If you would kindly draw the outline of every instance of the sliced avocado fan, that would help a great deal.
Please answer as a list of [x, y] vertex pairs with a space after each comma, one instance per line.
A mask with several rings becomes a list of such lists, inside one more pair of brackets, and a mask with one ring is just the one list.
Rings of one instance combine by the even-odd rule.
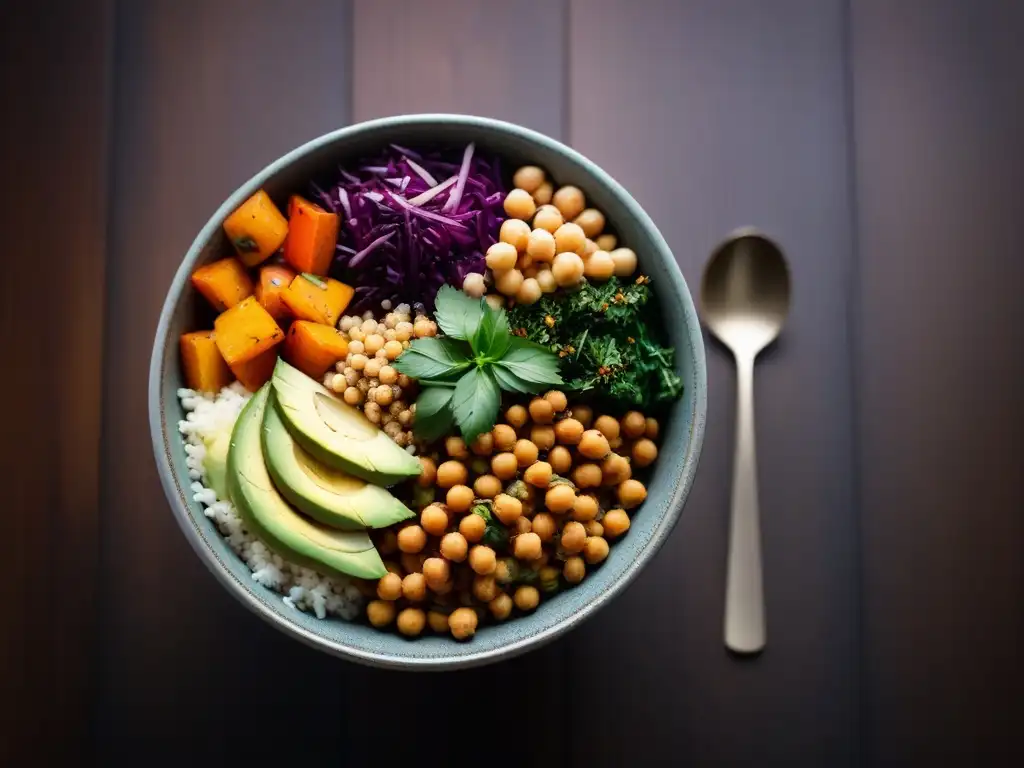
[[323, 464], [350, 474], [376, 485], [387, 486], [420, 474], [421, 465], [418, 459], [398, 446], [381, 430], [367, 419], [362, 412], [344, 403], [320, 383], [280, 359], [276, 366], [271, 383], [275, 394], [276, 408], [286, 428], [300, 446]]
[[283, 557], [327, 575], [346, 575], [367, 579], [378, 579], [387, 572], [366, 531], [341, 531], [316, 523], [295, 511], [277, 491], [268, 472], [263, 456], [261, 442], [262, 425], [270, 389], [267, 383], [245, 405], [234, 428], [228, 453], [227, 482], [231, 499], [248, 528], [269, 547]]
[[385, 489], [323, 464], [296, 443], [281, 419], [275, 396], [271, 391], [264, 415], [262, 441], [264, 458], [271, 477], [279, 493], [300, 511], [326, 525], [344, 529], [382, 528], [412, 517], [416, 514]]

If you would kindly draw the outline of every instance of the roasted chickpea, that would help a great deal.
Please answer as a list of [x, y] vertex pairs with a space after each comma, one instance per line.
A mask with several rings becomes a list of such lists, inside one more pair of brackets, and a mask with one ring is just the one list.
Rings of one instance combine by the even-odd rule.
[[600, 250], [595, 241], [587, 237], [585, 243], [583, 255], [584, 259], [595, 253]]
[[478, 617], [476, 613], [473, 609], [466, 607], [460, 607], [453, 611], [448, 618], [448, 625], [454, 638], [460, 640], [466, 639], [472, 636], [476, 631], [478, 623]]
[[514, 297], [523, 285], [524, 279], [522, 272], [518, 269], [513, 268], [496, 274], [495, 279], [495, 289], [500, 293], [509, 297]]
[[626, 413], [620, 421], [621, 434], [630, 439], [635, 439], [641, 437], [644, 433], [646, 426], [646, 422], [643, 414], [638, 411], [633, 410]]
[[504, 525], [512, 525], [521, 517], [523, 510], [522, 502], [518, 499], [505, 493], [501, 493], [495, 496], [493, 503], [493, 512]]
[[565, 475], [570, 469], [572, 464], [572, 457], [570, 451], [563, 446], [556, 446], [549, 451], [548, 460], [554, 473]]
[[459, 524], [459, 533], [469, 542], [476, 542], [480, 541], [484, 534], [486, 529], [486, 523], [483, 518], [475, 514], [471, 514], [463, 518]]
[[586, 494], [577, 496], [572, 511], [572, 519], [583, 522], [595, 519], [599, 511], [599, 504], [596, 497], [590, 494]]
[[605, 233], [595, 238], [595, 244], [597, 245], [598, 249], [609, 252], [609, 253], [615, 249], [617, 244], [617, 240], [616, 236], [608, 233]]
[[469, 552], [469, 562], [470, 566], [474, 572], [480, 575], [485, 575], [493, 573], [496, 567], [496, 556], [494, 551], [491, 547], [484, 545], [475, 545]]
[[494, 599], [499, 594], [499, 589], [497, 584], [493, 575], [488, 575], [482, 576], [478, 575], [473, 579], [472, 588], [472, 595], [482, 602], [487, 603]]
[[447, 559], [454, 562], [462, 562], [467, 557], [468, 545], [467, 540], [461, 532], [451, 532], [443, 536], [440, 543], [440, 551], [442, 556]]
[[568, 406], [567, 396], [563, 392], [556, 390], [551, 390], [543, 395], [544, 399], [549, 403], [550, 403], [555, 413], [563, 412]]
[[603, 525], [597, 520], [584, 521], [584, 526], [588, 536], [602, 537], [604, 533]]
[[564, 445], [576, 445], [579, 443], [584, 431], [583, 425], [578, 420], [570, 417], [557, 422], [554, 427], [555, 436], [558, 442]]
[[513, 451], [519, 467], [524, 468], [537, 461], [539, 453], [537, 446], [530, 441], [525, 439], [521, 439], [516, 442]]
[[558, 286], [553, 274], [550, 269], [538, 269], [536, 276], [537, 281], [543, 294], [551, 293], [557, 290]]
[[449, 460], [442, 463], [437, 470], [436, 482], [439, 487], [446, 489], [450, 488], [456, 485], [464, 485], [468, 479], [468, 473], [467, 469], [463, 464], [456, 460]]
[[515, 580], [518, 570], [518, 565], [514, 558], [506, 557], [497, 561], [494, 577], [498, 584], [507, 584]]
[[402, 595], [402, 579], [397, 573], [389, 572], [379, 579], [377, 586], [377, 595], [382, 600], [394, 601], [399, 599]]
[[418, 573], [422, 572], [422, 564], [427, 558], [426, 554], [422, 552], [416, 553], [401, 553], [400, 558], [403, 570], [407, 573]]
[[562, 530], [560, 542], [563, 549], [568, 552], [572, 553], [576, 553], [582, 550], [586, 537], [586, 532], [583, 525], [580, 522], [572, 521], [565, 524]]
[[610, 450], [608, 439], [599, 431], [595, 429], [585, 430], [582, 436], [578, 448], [579, 452], [584, 456], [591, 459], [602, 459], [606, 457]]
[[433, 486], [436, 480], [437, 474], [437, 465], [430, 457], [419, 457], [421, 465], [421, 473], [417, 480], [418, 486], [426, 488]]
[[552, 199], [554, 190], [551, 183], [547, 181], [543, 182], [533, 194], [533, 199], [537, 205], [544, 205], [552, 202]]
[[602, 523], [606, 536], [610, 538], [616, 538], [628, 531], [630, 524], [630, 519], [627, 513], [621, 509], [614, 509], [609, 511], [603, 516]]
[[592, 281], [604, 282], [610, 279], [614, 273], [614, 263], [611, 255], [605, 251], [598, 250], [584, 257], [584, 275]]
[[453, 512], [460, 514], [467, 512], [472, 505], [474, 498], [474, 490], [465, 485], [459, 484], [451, 487], [448, 491], [446, 497], [446, 502], [449, 509]]
[[645, 435], [648, 439], [657, 440], [659, 432], [659, 425], [656, 419], [649, 417], [645, 421]]
[[518, 460], [514, 453], [507, 452], [495, 455], [491, 461], [491, 470], [498, 479], [507, 481], [515, 478], [518, 470]]
[[368, 604], [366, 610], [368, 619], [372, 626], [379, 628], [385, 627], [395, 620], [396, 608], [394, 602], [382, 600], [374, 600]]
[[601, 212], [593, 208], [587, 208], [577, 215], [573, 221], [581, 227], [584, 233], [587, 238], [593, 238], [599, 235], [603, 231], [605, 224], [605, 217]]
[[545, 180], [545, 172], [540, 167], [529, 165], [520, 167], [513, 176], [513, 183], [516, 188], [520, 188], [531, 194], [537, 190]]
[[583, 555], [587, 563], [592, 564], [596, 564], [601, 562], [606, 559], [609, 553], [609, 546], [607, 541], [603, 538], [595, 536], [588, 536], [584, 543]]
[[524, 585], [517, 588], [513, 598], [516, 607], [523, 611], [531, 611], [535, 609], [539, 603], [540, 599], [539, 591], [535, 587], [528, 585]]
[[625, 509], [630, 509], [634, 508], [642, 503], [646, 497], [647, 493], [644, 484], [637, 480], [633, 479], [622, 481], [618, 487], [617, 494], [620, 502]]
[[424, 600], [426, 596], [426, 580], [422, 573], [413, 572], [406, 575], [402, 581], [402, 596], [406, 599], [414, 602], [418, 602]]
[[422, 571], [428, 586], [435, 591], [449, 580], [451, 573], [449, 562], [439, 557], [434, 557], [425, 560], [422, 567]]
[[585, 208], [585, 198], [583, 192], [577, 187], [568, 185], [559, 188], [553, 195], [552, 202], [562, 214], [565, 219], [571, 221], [581, 214]]
[[493, 617], [498, 621], [502, 621], [508, 618], [511, 613], [514, 604], [512, 598], [506, 594], [502, 593], [497, 595], [488, 603], [488, 607]]
[[610, 252], [614, 266], [614, 275], [621, 277], [630, 277], [636, 272], [638, 264], [636, 253], [631, 248], [616, 248]]
[[566, 581], [571, 584], [578, 584], [585, 578], [586, 570], [584, 559], [578, 556], [568, 557], [563, 566], [562, 574]]
[[524, 515], [519, 518], [515, 521], [515, 535], [532, 532], [532, 524], [530, 519]]
[[486, 252], [485, 259], [487, 267], [496, 272], [510, 270], [515, 268], [518, 255], [516, 246], [506, 242], [500, 241], [490, 246]]
[[602, 476], [601, 468], [597, 464], [591, 463], [579, 464], [573, 471], [571, 478], [574, 484], [581, 489], [596, 487], [601, 486]]
[[560, 211], [553, 205], [548, 204], [540, 206], [535, 213], [532, 224], [534, 228], [545, 230], [553, 234], [563, 225], [564, 220]]
[[514, 428], [518, 429], [525, 425], [528, 418], [528, 414], [526, 408], [520, 405], [513, 405], [506, 410], [505, 415], [506, 422]]
[[567, 287], [575, 285], [584, 277], [584, 261], [577, 253], [560, 253], [555, 256], [551, 269], [553, 276], [560, 287]]
[[557, 252], [573, 252], [581, 255], [585, 245], [586, 237], [581, 227], [577, 224], [570, 222], [563, 224], [554, 231], [554, 235]]
[[555, 432], [553, 427], [549, 425], [533, 425], [530, 430], [529, 439], [537, 446], [540, 451], [546, 451], [551, 449], [555, 444]]
[[540, 557], [542, 550], [542, 541], [539, 535], [534, 531], [529, 532], [515, 537], [513, 541], [513, 549], [515, 557], [521, 560], [534, 560]]
[[431, 504], [424, 508], [420, 516], [420, 526], [429, 534], [435, 536], [442, 536], [449, 523], [448, 516], [444, 509], [439, 504]]
[[433, 632], [440, 633], [445, 633], [449, 631], [448, 618], [446, 614], [439, 611], [429, 611], [427, 614], [427, 622]]
[[620, 426], [618, 420], [608, 415], [601, 415], [595, 420], [593, 427], [599, 431], [610, 441], [617, 439], [620, 435]]
[[531, 229], [529, 225], [524, 221], [517, 219], [507, 219], [501, 226], [499, 234], [500, 241], [512, 245], [519, 252], [525, 251]]
[[509, 217], [525, 220], [529, 220], [534, 214], [536, 210], [536, 205], [530, 193], [522, 189], [513, 189], [506, 197], [503, 204], [504, 210]]
[[555, 241], [553, 235], [549, 232], [543, 229], [537, 228], [530, 233], [527, 244], [526, 253], [534, 262], [546, 264], [552, 262], [555, 256], [556, 250]]
[[629, 461], [624, 457], [618, 454], [612, 453], [601, 463], [603, 485], [616, 485], [631, 477], [631, 467]]
[[426, 543], [426, 532], [418, 525], [414, 524], [402, 528], [398, 533], [398, 546], [401, 551], [407, 553], [418, 553], [423, 549]]
[[645, 467], [653, 463], [656, 459], [658, 455], [658, 450], [656, 444], [651, 440], [647, 438], [642, 438], [633, 445], [632, 452], [632, 458], [634, 463], [640, 467]]
[[448, 436], [445, 441], [445, 450], [450, 458], [464, 460], [469, 458], [469, 451], [465, 442], [461, 437], [455, 436]]
[[556, 484], [548, 489], [545, 495], [545, 505], [548, 510], [556, 514], [564, 513], [573, 508], [576, 498], [576, 494], [572, 487], [566, 484]]
[[487, 499], [493, 498], [501, 492], [502, 486], [501, 480], [493, 474], [482, 474], [475, 480], [473, 488], [477, 497]]
[[493, 451], [510, 451], [513, 447], [517, 438], [515, 430], [510, 426], [506, 424], [498, 424], [491, 430]]
[[538, 461], [526, 469], [523, 474], [523, 479], [531, 485], [540, 488], [547, 488], [551, 482], [552, 474], [552, 466], [548, 462], [542, 461]]
[[553, 419], [555, 410], [549, 401], [540, 397], [535, 397], [529, 404], [529, 410], [530, 416], [535, 423], [540, 424], [549, 424]]
[[486, 432], [479, 435], [472, 443], [470, 447], [471, 452], [478, 456], [489, 456], [493, 453], [494, 447], [494, 439], [491, 432]]
[[593, 411], [591, 407], [584, 404], [572, 406], [570, 413], [572, 417], [577, 420], [583, 425], [584, 429], [588, 429], [591, 427], [593, 420]]
[[539, 541], [545, 543], [550, 542], [557, 530], [557, 525], [552, 515], [543, 512], [535, 515], [531, 522], [531, 532], [538, 537]]

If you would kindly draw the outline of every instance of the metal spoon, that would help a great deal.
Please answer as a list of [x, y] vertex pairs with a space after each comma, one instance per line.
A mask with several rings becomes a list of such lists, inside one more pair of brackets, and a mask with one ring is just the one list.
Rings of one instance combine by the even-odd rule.
[[736, 233], [715, 251], [705, 270], [701, 292], [702, 313], [706, 324], [717, 338], [734, 353], [737, 370], [737, 408], [724, 629], [725, 646], [739, 653], [756, 653], [763, 649], [766, 636], [759, 522], [753, 392], [754, 361], [759, 352], [779, 335], [788, 311], [790, 298], [790, 279], [784, 256], [775, 244], [754, 230], [746, 229]]

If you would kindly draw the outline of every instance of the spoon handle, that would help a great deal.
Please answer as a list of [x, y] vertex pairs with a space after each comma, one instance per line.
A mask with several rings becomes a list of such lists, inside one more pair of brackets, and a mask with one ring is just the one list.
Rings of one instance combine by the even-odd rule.
[[736, 434], [731, 505], [730, 535], [728, 555], [724, 636], [726, 646], [731, 650], [740, 653], [755, 653], [763, 649], [765, 642], [765, 626], [758, 502], [753, 390], [754, 357], [745, 355], [736, 357], [737, 373], [737, 399]]

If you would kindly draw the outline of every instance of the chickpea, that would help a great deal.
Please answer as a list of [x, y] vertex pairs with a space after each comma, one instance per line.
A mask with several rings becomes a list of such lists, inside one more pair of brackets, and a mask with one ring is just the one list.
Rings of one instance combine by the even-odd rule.
[[426, 532], [419, 525], [413, 524], [401, 529], [398, 533], [398, 544], [400, 551], [408, 553], [417, 553], [421, 551], [426, 544]]
[[495, 496], [493, 504], [493, 512], [504, 525], [511, 525], [515, 523], [517, 519], [521, 517], [523, 510], [522, 502], [518, 499], [505, 493], [501, 493]]
[[601, 432], [595, 429], [585, 430], [581, 438], [578, 449], [583, 456], [593, 459], [603, 459], [610, 451], [608, 440]]
[[451, 574], [449, 562], [439, 557], [432, 557], [424, 561], [422, 568], [422, 572], [429, 587], [435, 591], [449, 580]]
[[552, 201], [566, 220], [570, 220], [574, 219], [582, 213], [585, 208], [585, 198], [583, 193], [578, 187], [566, 185], [560, 188], [554, 193]]
[[381, 349], [384, 347], [385, 341], [382, 335], [376, 333], [372, 333], [366, 337], [365, 343], [365, 347], [367, 354], [374, 355]]
[[506, 594], [502, 593], [497, 595], [488, 603], [488, 607], [493, 617], [498, 621], [502, 621], [508, 618], [511, 613], [514, 604], [512, 598]]
[[501, 226], [499, 235], [499, 239], [502, 243], [506, 243], [513, 246], [517, 252], [525, 252], [531, 230], [530, 226], [524, 221], [517, 219], [507, 219]]
[[515, 295], [517, 303], [525, 305], [531, 305], [539, 301], [542, 296], [542, 291], [539, 283], [534, 276], [525, 276]]
[[564, 513], [572, 509], [575, 503], [576, 495], [572, 487], [566, 484], [558, 484], [549, 488], [545, 496], [545, 505], [549, 511], [558, 514]]
[[579, 488], [591, 488], [600, 486], [602, 481], [602, 472], [599, 465], [592, 463], [586, 463], [577, 466], [573, 471], [572, 476], [573, 483]]
[[388, 406], [392, 403], [394, 398], [392, 388], [385, 386], [378, 386], [373, 392], [373, 400], [379, 405], [384, 406]]
[[581, 522], [573, 521], [565, 524], [562, 530], [560, 542], [563, 549], [570, 553], [576, 553], [582, 550], [586, 537], [586, 531]]
[[365, 347], [363, 341], [359, 340], [354, 340], [349, 343], [348, 350], [350, 356], [358, 354], [363, 354], [365, 351]]
[[427, 614], [427, 623], [433, 632], [440, 633], [445, 633], [449, 631], [448, 619], [447, 615], [439, 611], [429, 611]]
[[436, 595], [442, 596], [450, 594], [454, 588], [454, 582], [450, 579], [446, 581], [436, 585], [431, 584], [430, 586]]
[[648, 417], [645, 421], [645, 435], [648, 439], [655, 440], [658, 438], [659, 430], [659, 424], [654, 418]]
[[402, 579], [399, 574], [390, 571], [379, 579], [377, 586], [377, 594], [380, 599], [391, 601], [398, 600], [402, 594]]
[[368, 360], [364, 368], [364, 373], [367, 377], [374, 378], [378, 377], [382, 364], [376, 357], [372, 359]]
[[537, 190], [545, 180], [545, 172], [540, 167], [529, 165], [518, 169], [513, 176], [513, 183], [516, 188], [520, 188], [531, 194]]
[[451, 487], [447, 492], [446, 497], [446, 502], [449, 509], [458, 514], [466, 513], [472, 505], [475, 497], [473, 489], [465, 485], [460, 484]]
[[557, 252], [570, 252], [582, 254], [585, 245], [586, 237], [581, 227], [577, 224], [571, 222], [562, 224], [558, 229], [554, 231], [554, 235]]
[[605, 225], [605, 217], [601, 212], [593, 208], [587, 208], [580, 213], [574, 220], [582, 229], [587, 238], [593, 238], [602, 233]]
[[601, 562], [606, 559], [610, 551], [608, 542], [603, 538], [595, 536], [588, 536], [584, 543], [583, 554], [586, 562], [593, 565]]
[[555, 411], [550, 402], [543, 398], [539, 397], [535, 397], [529, 404], [529, 413], [534, 422], [538, 424], [549, 424], [553, 419]]
[[605, 535], [610, 538], [616, 538], [627, 532], [630, 526], [630, 519], [627, 513], [622, 509], [614, 509], [608, 511], [604, 516], [602, 523], [605, 531]]
[[[362, 343], [364, 341], [366, 334], [358, 327], [353, 327], [349, 332], [349, 338], [354, 342], [358, 342]], [[351, 343], [349, 349], [351, 353]]]
[[507, 424], [496, 424], [492, 430], [492, 442], [493, 450], [504, 452], [511, 451], [517, 439], [515, 430]]
[[460, 459], [464, 460], [469, 458], [469, 450], [464, 440], [458, 436], [448, 436], [445, 441], [445, 450], [449, 457], [456, 459]]
[[418, 319], [414, 324], [413, 333], [416, 338], [432, 337], [436, 335], [437, 331], [437, 327], [434, 322], [424, 319]]
[[420, 522], [420, 526], [429, 534], [435, 536], [439, 536], [443, 535], [448, 525], [448, 516], [444, 509], [439, 505], [435, 504], [430, 504], [421, 511]]
[[[475, 272], [471, 272], [466, 275], [463, 281], [462, 290], [470, 297], [478, 299], [483, 297], [488, 289], [483, 274]], [[393, 331], [389, 331], [393, 339], [397, 339], [397, 333]]]
[[585, 242], [584, 250], [583, 255], [584, 260], [591, 255], [599, 250], [600, 250], [594, 240], [587, 238]]
[[506, 410], [505, 416], [506, 422], [514, 428], [517, 429], [525, 425], [528, 417], [528, 413], [524, 407], [520, 405], [513, 405]]
[[485, 300], [492, 309], [496, 311], [502, 309], [505, 304], [505, 300], [503, 296], [495, 293], [489, 293], [484, 298]]
[[498, 584], [508, 584], [515, 580], [519, 570], [517, 562], [514, 558], [507, 557], [498, 560], [494, 576]]
[[584, 527], [587, 533], [588, 537], [603, 537], [604, 533], [603, 525], [597, 520], [584, 521]]
[[399, 376], [398, 371], [390, 365], [385, 365], [380, 368], [379, 379], [382, 384], [392, 386], [398, 382]]
[[628, 479], [619, 484], [617, 494], [620, 502], [625, 509], [631, 509], [640, 505], [646, 497], [647, 493], [645, 486], [640, 481], [633, 479]]
[[427, 559], [425, 553], [421, 552], [419, 553], [402, 553], [401, 558], [402, 568], [408, 573], [418, 573], [422, 572], [422, 568], [423, 562]]
[[591, 427], [593, 420], [593, 411], [591, 407], [587, 405], [582, 404], [573, 406], [571, 410], [571, 416], [577, 420], [583, 425], [584, 429], [588, 429]]
[[546, 294], [551, 293], [558, 289], [558, 285], [553, 274], [548, 268], [537, 270], [536, 279], [541, 289], [542, 293]]
[[499, 589], [497, 584], [493, 575], [482, 576], [478, 575], [473, 579], [472, 590], [473, 596], [482, 602], [488, 603], [498, 595]]
[[552, 272], [558, 285], [562, 287], [567, 287], [575, 285], [584, 277], [584, 263], [582, 258], [574, 253], [559, 253], [554, 259], [552, 266]]
[[452, 532], [444, 535], [440, 543], [440, 551], [443, 557], [454, 562], [462, 562], [466, 558], [468, 550], [468, 544], [464, 535], [459, 532]]
[[478, 623], [478, 617], [476, 613], [472, 608], [465, 607], [455, 609], [448, 618], [448, 625], [452, 634], [455, 639], [462, 640], [467, 639], [473, 635], [476, 631]]
[[615, 235], [608, 233], [595, 237], [595, 243], [599, 249], [611, 253], [616, 247], [617, 243], [617, 239]]
[[544, 263], [551, 263], [555, 257], [556, 247], [554, 238], [551, 233], [543, 229], [533, 229], [529, 235], [526, 252], [535, 262]]
[[636, 253], [631, 248], [616, 248], [610, 253], [614, 266], [614, 275], [621, 277], [630, 277], [636, 272], [638, 264]]
[[519, 467], [524, 468], [537, 461], [539, 453], [537, 446], [530, 441], [525, 439], [521, 439], [516, 442], [513, 452], [517, 460]]
[[550, 450], [547, 459], [551, 466], [554, 473], [565, 475], [570, 470], [572, 462], [572, 457], [570, 451], [563, 446], [556, 446]]
[[524, 585], [517, 588], [513, 598], [516, 607], [524, 611], [531, 611], [535, 609], [539, 603], [540, 597], [539, 592], [535, 587], [528, 585]]
[[532, 530], [532, 524], [530, 519], [524, 515], [515, 521], [515, 534], [518, 535], [531, 532]]
[[513, 548], [515, 557], [521, 560], [535, 560], [540, 557], [542, 550], [542, 540], [535, 530], [531, 532], [516, 536], [513, 542]]
[[568, 557], [563, 566], [562, 574], [566, 581], [571, 584], [578, 584], [584, 579], [586, 572], [585, 562], [583, 558], [578, 556]]
[[368, 604], [366, 610], [368, 619], [372, 626], [378, 628], [382, 628], [390, 624], [395, 618], [396, 612], [396, 608], [393, 602], [382, 600], [374, 600]]
[[562, 215], [558, 208], [549, 204], [540, 206], [535, 213], [533, 221], [533, 227], [539, 229], [545, 230], [553, 234], [565, 223]]
[[464, 517], [459, 524], [459, 533], [469, 542], [477, 542], [481, 540], [486, 530], [486, 523], [483, 518], [475, 514], [471, 514]]
[[387, 360], [392, 361], [396, 359], [404, 350], [402, 343], [396, 340], [387, 340], [384, 345], [384, 350]]
[[543, 395], [543, 397], [552, 407], [556, 414], [565, 410], [568, 406], [568, 401], [566, 396], [563, 392], [556, 390], [550, 390]]
[[496, 568], [496, 557], [495, 552], [491, 547], [484, 545], [475, 545], [469, 552], [469, 564], [473, 571], [480, 575], [485, 575], [492, 574]]
[[547, 451], [554, 447], [556, 441], [554, 428], [549, 425], [535, 425], [530, 428], [529, 438], [538, 448], [539, 451]]
[[510, 269], [499, 273], [495, 277], [495, 287], [498, 292], [506, 296], [515, 297], [525, 281], [522, 272], [517, 269]]
[[515, 246], [506, 242], [500, 241], [490, 246], [486, 252], [485, 259], [487, 267], [495, 271], [506, 271], [515, 268], [518, 256], [517, 250]]
[[584, 428], [582, 423], [576, 419], [571, 417], [557, 422], [554, 428], [555, 435], [558, 442], [565, 445], [575, 445], [579, 444], [584, 432]]
[[543, 512], [535, 515], [531, 522], [531, 530], [532, 534], [537, 536], [540, 542], [546, 543], [551, 541], [557, 529], [557, 525], [552, 515]]
[[[364, 415], [374, 424], [380, 424], [382, 420], [382, 413], [380, 405], [375, 402], [367, 402], [364, 406]], [[360, 384], [366, 383], [364, 379]]]
[[631, 467], [629, 461], [620, 455], [612, 453], [601, 464], [603, 485], [617, 485], [631, 477]]
[[364, 397], [363, 393], [355, 386], [349, 386], [344, 390], [343, 399], [345, 403], [351, 406], [357, 406], [362, 404]]
[[640, 437], [644, 434], [646, 423], [643, 414], [638, 411], [633, 410], [626, 413], [620, 421], [621, 434], [630, 439], [635, 439]]
[[518, 462], [515, 454], [508, 452], [498, 454], [491, 459], [491, 470], [495, 476], [502, 480], [508, 481], [516, 477], [518, 469]]
[[529, 484], [539, 488], [547, 488], [550, 484], [552, 477], [552, 467], [550, 463], [543, 461], [538, 461], [526, 469], [523, 475], [523, 479]]
[[653, 463], [656, 459], [658, 455], [658, 450], [656, 444], [650, 439], [644, 438], [639, 440], [633, 445], [632, 452], [632, 458], [634, 463], [640, 467], [645, 467]]
[[522, 189], [513, 189], [505, 198], [503, 206], [506, 213], [509, 217], [524, 220], [529, 220], [534, 214], [536, 210], [536, 205], [530, 193]]
[[546, 181], [533, 193], [533, 199], [537, 205], [544, 205], [552, 202], [552, 199], [554, 190], [552, 184]]
[[456, 485], [464, 485], [468, 479], [468, 472], [466, 467], [460, 462], [456, 460], [449, 460], [444, 462], [437, 468], [436, 484], [442, 488], [448, 489]]
[[489, 499], [495, 498], [501, 491], [502, 487], [501, 480], [493, 474], [482, 474], [474, 482], [473, 490], [478, 498]]
[[407, 321], [402, 321], [397, 323], [395, 328], [396, 334], [396, 340], [403, 342], [408, 341], [412, 338], [414, 329], [413, 324]]
[[422, 573], [415, 572], [407, 574], [402, 581], [402, 595], [405, 599], [416, 602], [423, 601], [426, 597], [426, 583], [425, 578]]
[[394, 530], [385, 530], [381, 535], [380, 540], [377, 545], [380, 554], [385, 556], [393, 554], [398, 551], [397, 534]]
[[350, 364], [353, 369], [357, 371], [363, 371], [368, 360], [367, 356], [362, 354], [354, 354], [350, 356]]
[[597, 498], [591, 494], [584, 494], [577, 497], [572, 510], [572, 518], [577, 521], [584, 522], [595, 519], [599, 511], [599, 504]]
[[597, 250], [588, 256], [584, 257], [584, 275], [592, 281], [604, 282], [610, 279], [614, 273], [614, 262], [610, 254], [605, 251]]

